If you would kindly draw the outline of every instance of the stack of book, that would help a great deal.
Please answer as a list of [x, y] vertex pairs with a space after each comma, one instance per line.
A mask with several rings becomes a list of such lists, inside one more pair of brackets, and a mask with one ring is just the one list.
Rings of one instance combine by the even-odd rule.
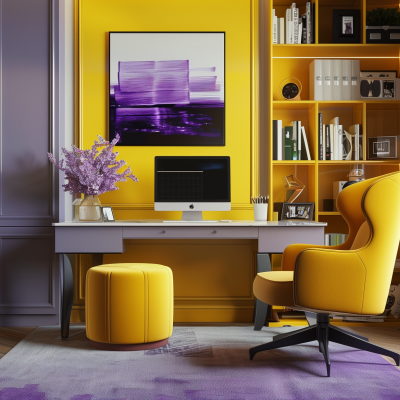
[[328, 234], [325, 234], [324, 239], [324, 245], [327, 246], [334, 246], [339, 245], [343, 243], [347, 240], [348, 235], [347, 234], [337, 233], [332, 233]]
[[385, 319], [388, 318], [389, 311], [385, 311], [384, 313], [378, 315], [372, 316], [371, 316], [349, 315], [342, 318], [343, 321], [352, 322], [381, 322], [379, 323], [385, 322]]
[[280, 313], [278, 313], [278, 318], [281, 319], [306, 319], [304, 312], [291, 310], [292, 311], [287, 311]]
[[360, 124], [356, 124], [349, 127], [349, 132], [345, 131], [342, 125], [340, 125], [338, 117], [333, 118], [330, 122], [330, 124], [323, 124], [323, 114], [319, 112], [318, 125], [318, 160], [362, 160], [362, 143], [361, 126]]
[[[400, 285], [391, 285], [389, 291], [388, 297], [384, 312], [382, 314], [374, 316], [368, 316], [350, 315], [343, 317], [343, 321], [360, 322], [384, 322], [386, 318], [388, 318], [390, 313], [397, 319], [400, 314]], [[396, 260], [396, 264], [399, 260]]]
[[311, 157], [308, 144], [307, 137], [304, 127], [301, 125], [301, 121], [294, 121], [288, 126], [282, 128], [282, 120], [273, 120], [273, 160], [311, 160]]
[[307, 2], [304, 15], [299, 16], [299, 8], [296, 7], [296, 3], [293, 3], [291, 7], [287, 9], [285, 17], [280, 18], [276, 16], [275, 9], [273, 9], [273, 44], [310, 44], [315, 43], [315, 3]]
[[361, 100], [360, 89], [360, 60], [343, 60], [337, 59], [333, 60], [323, 59], [324, 60], [316, 59], [309, 65], [309, 86], [310, 100], [322, 101]]

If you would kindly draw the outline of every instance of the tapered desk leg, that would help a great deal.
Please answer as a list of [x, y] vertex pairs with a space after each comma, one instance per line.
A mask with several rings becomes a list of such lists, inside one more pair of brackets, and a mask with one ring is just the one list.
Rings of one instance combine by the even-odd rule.
[[93, 253], [92, 256], [92, 267], [102, 265], [103, 263], [103, 254], [101, 253]]
[[[256, 298], [255, 305], [255, 319], [254, 330], [261, 330], [264, 325], [266, 318], [268, 310], [269, 305], [263, 302]], [[266, 253], [257, 253], [257, 273], [271, 271], [271, 266], [270, 255]]]
[[[61, 322], [61, 337], [64, 339], [69, 337], [69, 332], [71, 312], [73, 304], [74, 296], [74, 281], [73, 274], [74, 258], [74, 254], [63, 254], [63, 280], [62, 299]], [[97, 253], [92, 255], [92, 266], [102, 265], [103, 261], [103, 253]]]
[[69, 337], [69, 333], [70, 319], [74, 296], [73, 266], [74, 264], [74, 254], [62, 254], [63, 270], [63, 278], [62, 299], [61, 322], [61, 336], [63, 339]]

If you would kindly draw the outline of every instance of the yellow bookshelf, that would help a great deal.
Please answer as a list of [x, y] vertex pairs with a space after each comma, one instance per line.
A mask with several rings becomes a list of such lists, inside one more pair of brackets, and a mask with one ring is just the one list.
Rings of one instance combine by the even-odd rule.
[[[358, 162], [353, 161], [318, 161], [318, 114], [323, 113], [323, 124], [327, 124], [333, 117], [339, 117], [340, 123], [345, 129], [354, 124], [361, 124], [363, 140], [363, 158], [358, 163], [364, 170], [366, 178], [400, 170], [400, 160], [367, 160], [367, 141], [369, 137], [400, 135], [400, 101], [361, 100], [357, 101], [310, 101], [309, 90], [309, 64], [315, 59], [360, 59], [360, 70], [397, 70], [400, 74], [400, 44], [366, 44], [366, 11], [379, 7], [399, 7], [399, 1], [385, 0], [384, 5], [378, 0], [315, 0], [315, 44], [272, 44], [272, 31], [268, 35], [268, 59], [266, 72], [269, 90], [268, 126], [268, 170], [270, 203], [269, 218], [273, 219], [273, 203], [283, 201], [283, 189], [282, 178], [291, 174], [295, 175], [306, 187], [297, 202], [315, 202], [315, 220], [328, 223], [326, 233], [348, 233], [347, 225], [339, 213], [323, 209], [323, 199], [333, 199], [333, 181], [347, 180], [347, 175]], [[305, 128], [312, 160], [292, 161], [277, 161], [272, 159], [273, 140], [272, 135], [272, 122], [275, 118], [282, 120], [282, 127], [287, 126], [294, 120], [300, 120]], [[361, 44], [332, 44], [332, 31], [333, 9], [352, 9], [359, 9], [361, 13]], [[301, 101], [285, 101], [279, 93], [280, 82], [289, 77], [294, 77], [302, 82]], [[277, 17], [285, 18], [286, 9], [295, 1], [300, 15], [304, 14], [307, 1], [277, 0], [268, 0], [269, 14], [269, 26], [272, 27], [272, 9]], [[305, 324], [300, 320], [282, 320], [269, 326], [275, 326]], [[400, 273], [394, 273], [393, 284], [400, 284]], [[396, 319], [388, 319], [389, 324], [400, 324]]]

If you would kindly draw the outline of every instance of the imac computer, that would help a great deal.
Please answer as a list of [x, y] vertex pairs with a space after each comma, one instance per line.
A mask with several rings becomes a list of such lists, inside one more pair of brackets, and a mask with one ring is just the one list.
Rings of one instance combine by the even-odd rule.
[[202, 215], [202, 211], [229, 211], [231, 207], [230, 180], [230, 158], [227, 156], [155, 156], [155, 200], [154, 209], [157, 211], [182, 211], [182, 221], [203, 221]]

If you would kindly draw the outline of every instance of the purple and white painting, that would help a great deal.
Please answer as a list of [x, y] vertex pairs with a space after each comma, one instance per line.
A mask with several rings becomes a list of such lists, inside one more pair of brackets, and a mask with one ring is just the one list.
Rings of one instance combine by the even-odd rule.
[[117, 133], [121, 136], [118, 145], [140, 146], [225, 146], [225, 32], [110, 32], [110, 63], [109, 136], [111, 141]]

